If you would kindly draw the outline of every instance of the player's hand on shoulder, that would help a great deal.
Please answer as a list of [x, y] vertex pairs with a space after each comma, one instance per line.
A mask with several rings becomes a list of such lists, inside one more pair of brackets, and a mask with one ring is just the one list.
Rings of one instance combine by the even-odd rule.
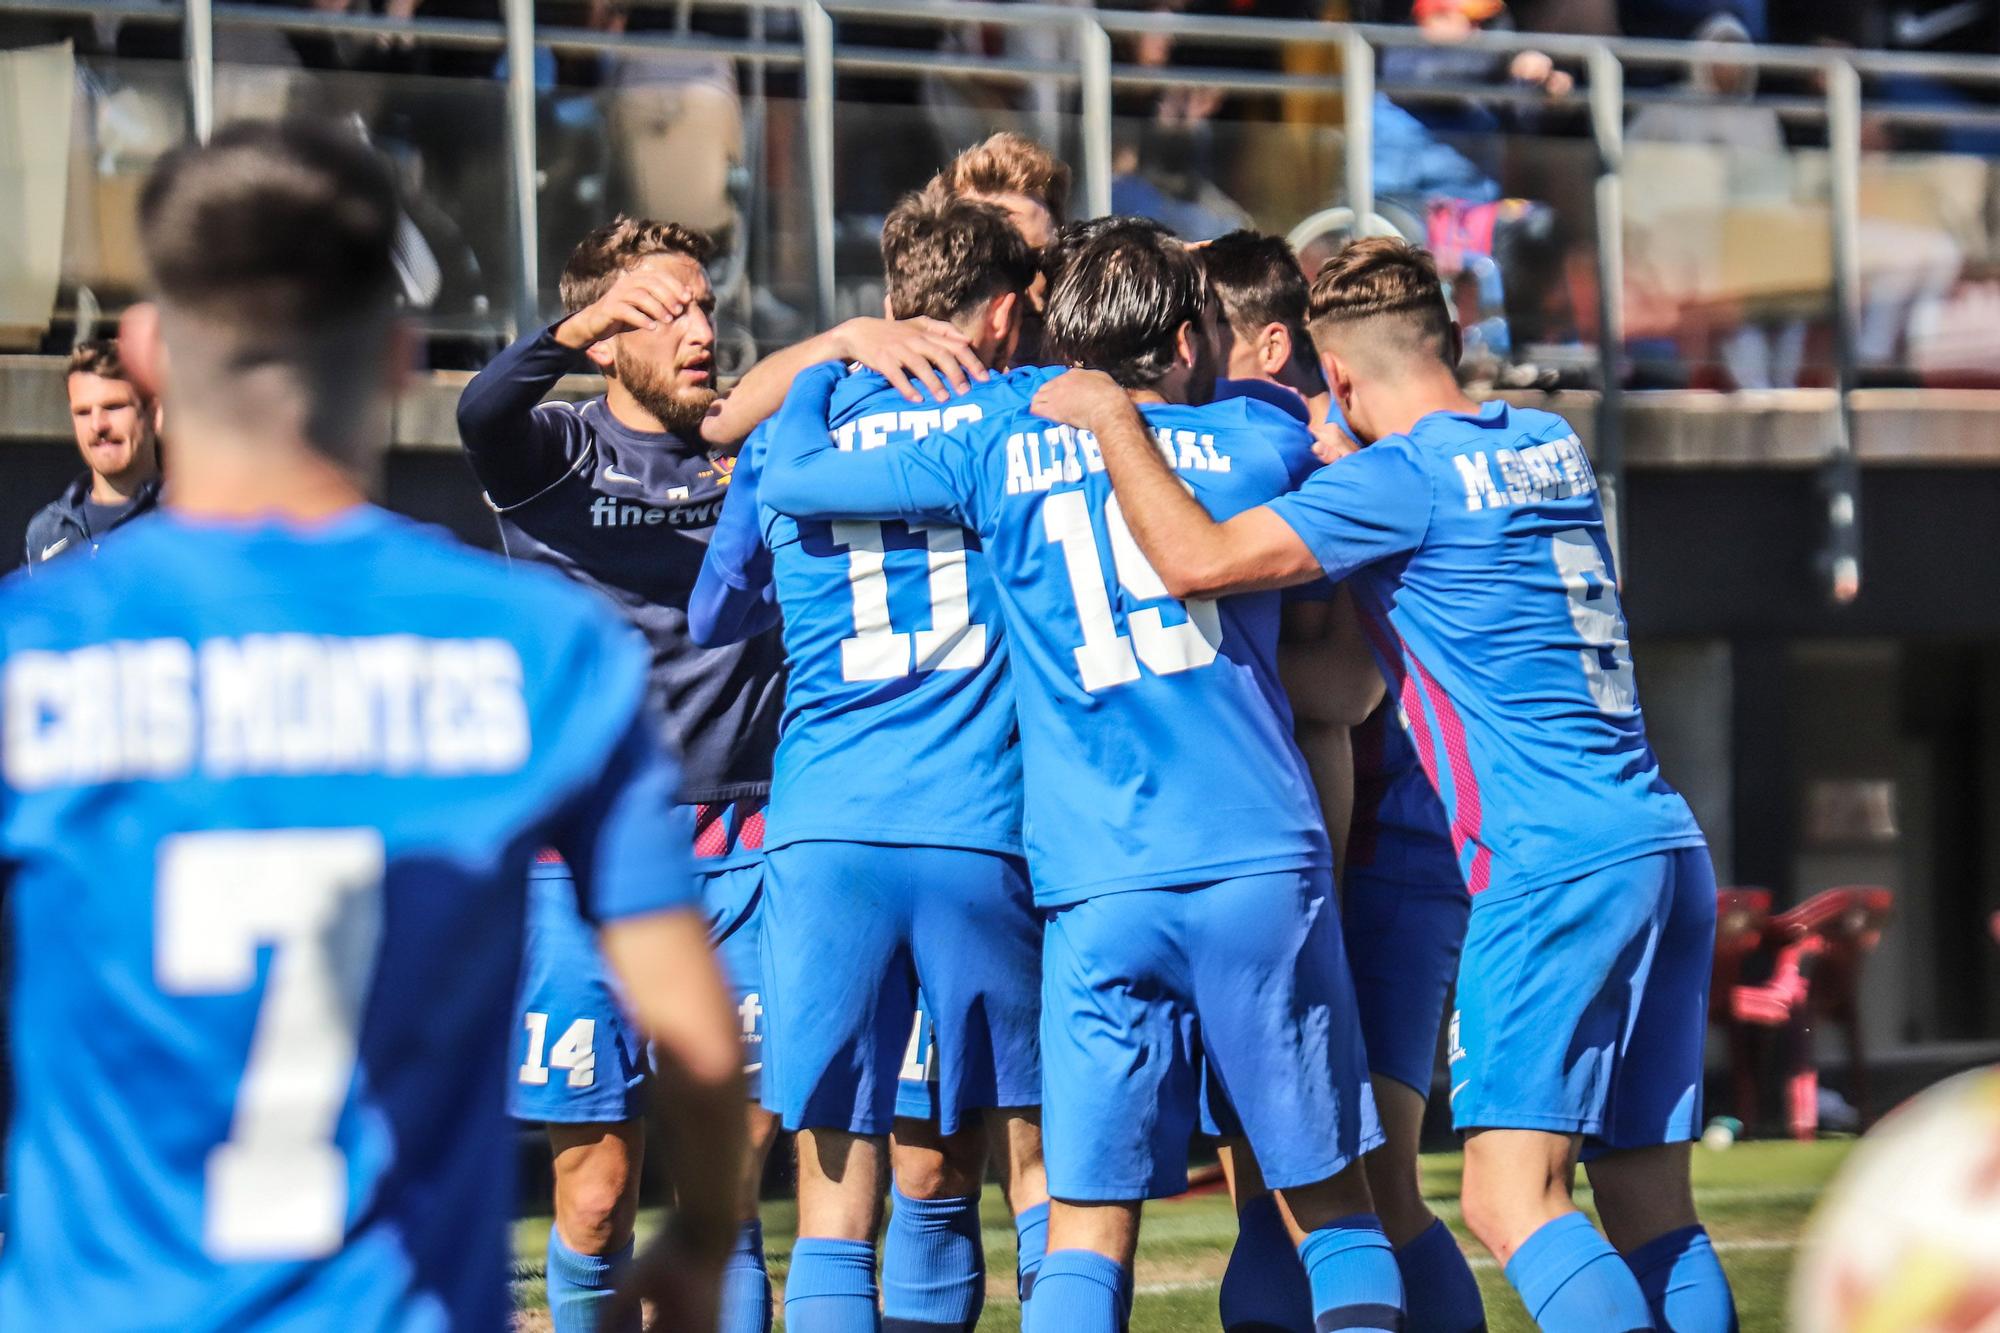
[[1107, 415], [1130, 411], [1130, 402], [1124, 390], [1107, 374], [1097, 370], [1071, 369], [1043, 383], [1031, 400], [1030, 411], [1051, 422], [1094, 431]]
[[1329, 464], [1358, 451], [1359, 446], [1352, 436], [1339, 426], [1328, 422], [1318, 422], [1309, 426], [1315, 441], [1311, 451], [1322, 464]]
[[839, 354], [844, 360], [857, 361], [884, 376], [909, 402], [923, 402], [918, 383], [938, 402], [946, 402], [953, 392], [964, 393], [972, 380], [986, 380], [987, 370], [965, 334], [947, 322], [926, 318], [895, 320], [862, 317], [850, 320], [834, 329]]
[[555, 340], [578, 351], [623, 332], [653, 328], [678, 318], [695, 302], [694, 293], [684, 283], [669, 274], [654, 269], [631, 269], [622, 274], [599, 299], [568, 317], [555, 329]]

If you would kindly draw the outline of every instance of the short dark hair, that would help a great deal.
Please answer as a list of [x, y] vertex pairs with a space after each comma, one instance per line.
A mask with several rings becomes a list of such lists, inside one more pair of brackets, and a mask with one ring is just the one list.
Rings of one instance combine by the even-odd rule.
[[1201, 249], [1204, 266], [1233, 332], [1246, 339], [1273, 323], [1285, 326], [1296, 342], [1305, 338], [1308, 307], [1308, 283], [1290, 244], [1282, 237], [1240, 229], [1214, 239]]
[[1073, 225], [1049, 248], [1060, 264], [1051, 274], [1044, 330], [1044, 353], [1048, 359], [1102, 370], [1125, 388], [1150, 388], [1172, 369], [1176, 356], [1176, 338], [1183, 325], [1200, 321], [1208, 293], [1201, 259], [1160, 224], [1144, 218], [1117, 218]]
[[713, 242], [706, 236], [674, 222], [632, 218], [622, 214], [587, 234], [575, 247], [560, 276], [559, 293], [566, 312], [575, 313], [599, 299], [622, 274], [647, 257], [658, 254], [684, 255], [698, 264], [705, 264], [714, 252]]
[[241, 122], [219, 129], [206, 145], [188, 144], [167, 154], [152, 168], [137, 206], [140, 242], [153, 283], [165, 302], [219, 322], [246, 328], [312, 328], [362, 314], [388, 312], [398, 290], [392, 250], [398, 219], [397, 195], [383, 159], [353, 136], [323, 124], [290, 119], [282, 122]]
[[955, 194], [1021, 194], [1042, 204], [1058, 225], [1064, 221], [1072, 180], [1070, 167], [1032, 139], [1016, 133], [1002, 131], [960, 152], [932, 182]]
[[1400, 350], [1450, 361], [1454, 320], [1432, 255], [1398, 237], [1372, 237], [1352, 241], [1323, 264], [1310, 289], [1309, 320], [1315, 339], [1337, 338], [1363, 325], [1386, 343], [1402, 343]]
[[73, 347], [68, 358], [66, 376], [84, 374], [131, 383], [131, 377], [123, 364], [118, 340], [114, 338], [86, 339]]
[[891, 312], [899, 320], [920, 316], [946, 320], [961, 316], [1000, 294], [1025, 292], [1038, 272], [1037, 257], [996, 205], [928, 190], [905, 196], [888, 215], [882, 231], [881, 246]]

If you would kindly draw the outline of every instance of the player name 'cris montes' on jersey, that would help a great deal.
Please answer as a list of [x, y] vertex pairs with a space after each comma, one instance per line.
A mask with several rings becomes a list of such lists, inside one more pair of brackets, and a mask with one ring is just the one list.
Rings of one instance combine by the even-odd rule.
[[4, 764], [7, 783], [24, 791], [74, 783], [170, 778], [198, 770], [209, 776], [357, 773], [452, 775], [514, 772], [526, 762], [531, 742], [520, 657], [511, 643], [493, 638], [442, 639], [403, 634], [350, 637], [275, 633], [206, 639], [197, 645], [171, 638], [123, 641], [68, 650], [21, 652], [8, 661], [4, 678]]

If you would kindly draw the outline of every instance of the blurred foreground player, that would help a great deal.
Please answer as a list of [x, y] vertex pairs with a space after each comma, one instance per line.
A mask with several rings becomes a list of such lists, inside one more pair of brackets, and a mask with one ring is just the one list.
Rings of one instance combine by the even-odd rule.
[[[799, 1333], [872, 1326], [876, 1308], [875, 1257], [892, 1118], [905, 1113], [899, 1085], [920, 988], [931, 1041], [918, 1133], [951, 1145], [971, 1141], [973, 1169], [984, 1165], [982, 1125], [1002, 1151], [1004, 1188], [1021, 1238], [1021, 1291], [1029, 1293], [1048, 1206], [1040, 1157], [1038, 1041], [1041, 926], [1022, 859], [1020, 766], [1013, 693], [995, 591], [976, 537], [949, 525], [793, 520], [758, 504], [757, 477], [771, 444], [769, 425], [751, 438], [695, 591], [691, 627], [698, 642], [734, 635], [781, 607], [791, 674], [767, 832], [765, 969], [771, 1042], [763, 1097], [799, 1135], [799, 1233], [786, 1294], [786, 1325]], [[1014, 349], [1037, 258], [998, 207], [926, 191], [899, 201], [882, 230], [891, 314], [953, 321], [987, 365], [1005, 367]], [[896, 1231], [884, 1257], [882, 1325], [896, 1330], [973, 1328], [986, 1290], [977, 1217], [980, 1174], [943, 1193], [906, 1179], [926, 1171], [901, 1148], [912, 1121], [896, 1118]], [[902, 449], [918, 438], [1025, 406], [1038, 373], [997, 375], [939, 408], [911, 410], [882, 375], [858, 369], [842, 380], [833, 400], [835, 430], [856, 449]], [[959, 1263], [935, 1262], [954, 1250], [970, 1253]]]
[[160, 303], [128, 315], [123, 342], [135, 374], [170, 400], [180, 431], [171, 509], [101, 554], [0, 588], [0, 848], [19, 947], [13, 999], [19, 1100], [10, 1157], [17, 1223], [0, 1255], [0, 1325], [11, 1329], [502, 1328], [510, 1318], [511, 1145], [501, 1100], [528, 859], [543, 845], [560, 848], [634, 1012], [659, 1049], [682, 1212], [632, 1276], [676, 1328], [711, 1328], [742, 1142], [732, 1016], [695, 907], [671, 763], [646, 712], [644, 652], [614, 617], [557, 579], [508, 569], [365, 503], [409, 338], [394, 316], [394, 196], [385, 170], [359, 145], [319, 128], [240, 125], [163, 159], [141, 195], [140, 234]]
[[[1595, 478], [1576, 436], [1558, 416], [1467, 400], [1457, 384], [1458, 338], [1429, 257], [1397, 240], [1356, 241], [1323, 268], [1313, 287], [1313, 332], [1346, 420], [1369, 447], [1316, 473], [1298, 492], [1219, 523], [1188, 497], [1104, 381], [1068, 375], [1043, 391], [1049, 411], [1094, 432], [1136, 540], [1175, 595], [1197, 597], [1347, 578], [1447, 817], [1472, 905], [1450, 1038], [1454, 1121], [1466, 1137], [1463, 1204], [1468, 1224], [1502, 1264], [1536, 1320], [1552, 1333], [1668, 1327], [1680, 1333], [1710, 1333], [1735, 1326], [1728, 1284], [1694, 1212], [1688, 1145], [1698, 1131], [1706, 1002], [1716, 895], [1705, 844], [1686, 804], [1662, 778], [1645, 734]], [[1571, 1180], [1582, 1149], [1610, 1244], [1570, 1200]]]

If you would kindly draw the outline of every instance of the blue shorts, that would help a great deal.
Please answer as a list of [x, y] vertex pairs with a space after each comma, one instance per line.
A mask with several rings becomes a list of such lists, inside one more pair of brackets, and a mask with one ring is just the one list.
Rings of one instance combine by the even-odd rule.
[[1184, 888], [1124, 891], [1061, 908], [1048, 919], [1043, 960], [1044, 1149], [1051, 1195], [1072, 1201], [1118, 1201], [1174, 1195], [1185, 1190], [1189, 1139], [1205, 1106], [1221, 1131], [1246, 1137], [1269, 1185], [1284, 1189], [1330, 1178], [1381, 1142], [1329, 874], [1323, 869], [1250, 876]]
[[[594, 929], [580, 916], [568, 867], [559, 861], [537, 861], [530, 870], [525, 955], [517, 1006], [515, 1082], [510, 1086], [509, 1113], [517, 1119], [551, 1123], [611, 1123], [640, 1117], [646, 1106], [647, 1058], [643, 1038], [629, 1017], [596, 944]], [[763, 1036], [756, 901], [762, 865], [750, 864], [704, 876], [703, 902], [728, 902], [728, 910], [708, 912], [712, 923], [720, 920], [729, 932], [716, 942], [717, 953], [734, 986], [743, 1023], [745, 1066], [754, 1097]]]
[[1585, 1153], [1686, 1141], [1699, 1134], [1707, 999], [1715, 933], [1716, 888], [1708, 851], [1695, 847], [1641, 855], [1573, 880], [1493, 899], [1475, 896], [1459, 974], [1457, 1008], [1449, 1025], [1452, 1099], [1455, 1127], [1532, 1129], [1588, 1136]]
[[1041, 921], [1020, 859], [984, 851], [816, 841], [770, 849], [764, 914], [764, 966], [770, 1004], [771, 1061], [763, 1101], [790, 1129], [827, 1128], [872, 1135], [889, 1133], [900, 1104], [916, 1109], [915, 1089], [903, 1104], [900, 1085], [915, 1046], [925, 1052], [915, 1002], [920, 987], [934, 1028], [924, 1075], [934, 1092], [940, 1133], [955, 1133], [965, 1113], [991, 1107], [1038, 1105], [1041, 1096], [1037, 1042]]
[[1407, 884], [1376, 879], [1357, 871], [1342, 886], [1342, 928], [1371, 1074], [1392, 1078], [1428, 1097], [1432, 1083], [1445, 1004], [1456, 974], [1472, 901], [1462, 885]]

